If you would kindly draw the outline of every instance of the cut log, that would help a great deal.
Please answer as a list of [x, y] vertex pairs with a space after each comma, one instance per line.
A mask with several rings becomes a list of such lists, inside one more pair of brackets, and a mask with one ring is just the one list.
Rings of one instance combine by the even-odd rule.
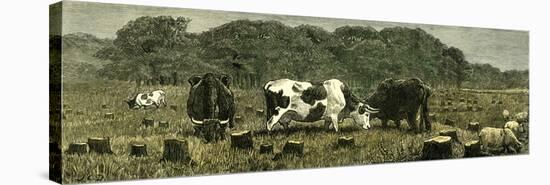
[[261, 145], [260, 146], [260, 154], [269, 154], [273, 153], [273, 145], [271, 144], [263, 144]]
[[169, 127], [169, 122], [167, 121], [160, 121], [159, 120], [158, 127], [165, 128]]
[[107, 109], [107, 105], [106, 104], [102, 104], [101, 107], [103, 109]]
[[438, 115], [434, 113], [430, 113], [429, 116], [430, 121], [436, 121], [436, 116]]
[[235, 118], [234, 118], [236, 123], [242, 123], [242, 116], [235, 116]]
[[465, 102], [465, 99], [464, 98], [460, 98], [459, 101], [460, 102]]
[[100, 154], [111, 154], [113, 153], [111, 149], [110, 142], [110, 138], [88, 138], [88, 144], [90, 151], [90, 152], [94, 152]]
[[438, 136], [424, 141], [422, 152], [422, 159], [424, 160], [439, 159], [447, 159], [452, 157], [452, 141], [451, 137], [447, 136]]
[[176, 105], [170, 105], [170, 109], [176, 111], [178, 111], [178, 106]]
[[500, 100], [496, 103], [499, 104], [503, 104], [503, 101]]
[[104, 118], [109, 119], [114, 119], [115, 118], [114, 113], [105, 113], [104, 116]]
[[245, 108], [245, 111], [248, 113], [252, 113], [253, 111], [253, 107], [251, 105], [247, 105]]
[[176, 139], [165, 139], [164, 142], [164, 148], [162, 161], [181, 162], [189, 162], [191, 159], [191, 157], [188, 150], [188, 145], [186, 140]]
[[479, 132], [481, 127], [480, 126], [479, 122], [470, 122], [468, 125], [467, 129], [474, 132]]
[[142, 120], [142, 124], [146, 127], [153, 127], [154, 125], [154, 119], [152, 118], [145, 118]]
[[476, 157], [481, 156], [481, 145], [479, 141], [477, 140], [472, 140], [474, 141], [469, 141], [464, 144], [464, 157]]
[[85, 143], [71, 143], [67, 151], [68, 154], [79, 154], [79, 155], [88, 153], [88, 145]]
[[202, 124], [194, 124], [193, 128], [194, 128], [195, 133], [194, 134], [198, 137], [202, 138], [205, 142], [210, 143], [208, 142], [216, 141], [222, 139], [224, 139], [224, 134], [226, 126], [225, 125], [221, 125], [220, 121], [217, 119], [205, 119]]
[[341, 136], [343, 137], [339, 137], [337, 141], [337, 146], [340, 147], [350, 147], [354, 146], [354, 141], [355, 141], [353, 137]]
[[144, 144], [132, 144], [130, 147], [130, 156], [140, 157], [149, 155], [148, 154], [147, 151], [147, 146]]
[[262, 109], [257, 109], [256, 111], [256, 115], [259, 117], [263, 117], [264, 115], [264, 110]]
[[290, 154], [303, 155], [304, 146], [304, 142], [302, 141], [292, 140], [288, 140], [290, 141], [287, 141], [283, 148], [282, 154]]
[[245, 131], [237, 132], [231, 134], [231, 146], [232, 148], [249, 149], [253, 147], [253, 143], [251, 131], [245, 130]]
[[453, 126], [455, 125], [455, 121], [449, 118], [445, 118], [444, 124], [446, 125]]
[[439, 133], [440, 136], [446, 136], [451, 137], [451, 139], [455, 142], [460, 142], [458, 138], [457, 131], [456, 129], [444, 129], [446, 130], [441, 130]]

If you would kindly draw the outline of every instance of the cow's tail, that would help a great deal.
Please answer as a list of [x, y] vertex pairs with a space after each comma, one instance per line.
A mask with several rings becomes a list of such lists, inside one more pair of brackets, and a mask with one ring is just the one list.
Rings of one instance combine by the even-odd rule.
[[420, 115], [421, 119], [420, 118], [420, 123], [425, 125], [426, 130], [431, 130], [431, 122], [429, 119], [429, 109], [428, 104], [429, 104], [428, 100], [432, 93], [430, 87], [426, 85], [422, 85], [422, 88], [421, 88], [423, 92], [422, 95]]

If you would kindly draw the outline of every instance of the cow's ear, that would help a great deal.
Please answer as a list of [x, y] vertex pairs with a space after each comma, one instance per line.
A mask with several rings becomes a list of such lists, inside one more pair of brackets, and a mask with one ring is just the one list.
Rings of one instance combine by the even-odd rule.
[[229, 87], [230, 83], [231, 85], [232, 78], [231, 76], [224, 74], [223, 73], [220, 77], [220, 81], [227, 87]]
[[197, 75], [190, 77], [188, 80], [188, 81], [192, 87], [193, 86], [196, 84], [202, 79], [201, 76]]

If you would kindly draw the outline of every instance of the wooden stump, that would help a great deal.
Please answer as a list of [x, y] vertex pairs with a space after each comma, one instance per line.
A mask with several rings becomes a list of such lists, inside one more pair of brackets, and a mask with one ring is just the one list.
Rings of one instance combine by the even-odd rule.
[[422, 159], [424, 160], [439, 159], [447, 159], [452, 157], [452, 146], [451, 137], [447, 136], [438, 136], [424, 141], [424, 143], [422, 151]]
[[445, 118], [444, 124], [446, 125], [453, 126], [455, 125], [455, 121], [449, 118]]
[[453, 107], [452, 111], [454, 112], [458, 112], [458, 108], [457, 107]]
[[264, 110], [262, 109], [257, 109], [256, 111], [256, 115], [259, 117], [263, 117], [264, 115]]
[[83, 115], [84, 113], [85, 112], [81, 110], [77, 110], [76, 113], [76, 115]]
[[444, 107], [442, 110], [442, 112], [449, 112], [450, 111], [449, 107]]
[[496, 100], [492, 99], [494, 100], [491, 100], [491, 104], [496, 104]]
[[451, 137], [451, 139], [455, 142], [459, 142], [457, 131], [456, 129], [447, 129], [445, 130], [441, 130], [439, 133], [440, 136], [446, 136]]
[[107, 105], [106, 104], [102, 104], [101, 107], [103, 109], [107, 109]]
[[140, 157], [149, 155], [148, 154], [147, 151], [147, 146], [144, 144], [132, 144], [130, 150], [130, 156]]
[[503, 104], [503, 101], [500, 100], [496, 103], [499, 104]]
[[235, 118], [234, 118], [236, 123], [242, 123], [242, 116], [235, 116]]
[[483, 111], [483, 106], [479, 105], [477, 108], [478, 111]]
[[191, 159], [190, 155], [188, 151], [188, 145], [186, 140], [174, 139], [165, 139], [164, 142], [164, 147], [163, 156], [162, 160], [164, 161], [179, 162], [179, 161], [184, 162], [189, 162]]
[[109, 119], [114, 119], [115, 118], [114, 113], [105, 113], [104, 116], [104, 118]]
[[178, 106], [176, 105], [170, 105], [170, 109], [176, 111], [178, 111]]
[[142, 120], [142, 124], [146, 127], [153, 127], [154, 125], [154, 119], [152, 118], [145, 118]]
[[430, 121], [435, 121], [436, 119], [437, 114], [433, 113], [430, 113], [429, 116]]
[[113, 153], [111, 149], [110, 142], [110, 138], [88, 138], [88, 144], [90, 151], [90, 152], [94, 152], [100, 154], [111, 154]]
[[84, 154], [88, 153], [88, 145], [85, 143], [71, 143], [67, 151], [68, 154]]
[[74, 111], [71, 109], [64, 109], [64, 113], [66, 114], [70, 114]]
[[338, 138], [337, 143], [338, 147], [350, 147], [354, 146], [354, 141], [355, 141], [353, 137], [349, 137], [343, 136]]
[[271, 144], [263, 144], [261, 145], [260, 146], [260, 154], [269, 154], [273, 153], [273, 145]]
[[479, 104], [478, 103], [478, 100], [474, 100], [473, 103], [475, 105]]
[[467, 111], [474, 111], [474, 107], [472, 105], [468, 105], [467, 107]]
[[159, 121], [159, 122], [158, 126], [162, 128], [166, 128], [169, 127], [169, 122], [167, 121]]
[[303, 155], [304, 146], [304, 142], [302, 141], [288, 140], [290, 141], [287, 141], [283, 148], [282, 154], [290, 154]]
[[448, 101], [447, 104], [449, 106], [453, 105], [452, 104], [452, 101]]
[[481, 145], [479, 141], [477, 140], [472, 140], [474, 141], [469, 141], [464, 144], [464, 157], [476, 157], [481, 156]]
[[245, 108], [245, 111], [248, 113], [252, 113], [253, 111], [253, 107], [251, 105], [247, 105]]
[[460, 98], [459, 101], [460, 102], [465, 102], [465, 99], [464, 98]]
[[194, 126], [195, 136], [200, 137], [205, 140], [204, 141], [208, 143], [214, 141], [221, 140], [219, 139], [224, 139], [225, 125], [223, 127], [218, 119], [205, 119], [202, 124], [195, 124]]
[[479, 132], [481, 127], [480, 126], [479, 122], [470, 122], [468, 125], [467, 130], [469, 130], [475, 132]]
[[440, 102], [440, 106], [445, 106], [446, 104], [447, 103], [443, 100], [441, 101]]
[[237, 132], [231, 134], [231, 146], [232, 148], [249, 149], [253, 147], [253, 143], [251, 131], [245, 130], [245, 131]]

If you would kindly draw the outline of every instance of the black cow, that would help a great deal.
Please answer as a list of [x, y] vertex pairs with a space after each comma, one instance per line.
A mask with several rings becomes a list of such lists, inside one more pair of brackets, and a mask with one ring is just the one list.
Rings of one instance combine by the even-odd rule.
[[233, 126], [233, 120], [235, 112], [235, 105], [233, 92], [229, 88], [232, 79], [229, 75], [221, 74], [207, 73], [202, 76], [198, 75], [193, 76], [188, 79], [191, 86], [187, 103], [187, 113], [194, 125], [202, 125], [204, 120], [208, 120], [215, 119], [220, 120], [220, 125], [228, 125], [231, 129]]
[[[366, 99], [366, 103], [381, 110], [376, 114], [372, 114], [371, 118], [378, 118], [382, 120], [382, 125], [386, 128], [388, 120], [393, 120], [398, 127], [401, 119], [407, 119], [410, 129], [414, 131], [422, 131], [422, 124], [424, 124], [426, 130], [431, 130], [431, 124], [428, 115], [429, 111], [428, 104], [428, 99], [431, 94], [431, 88], [421, 80], [417, 78], [413, 78], [405, 80], [402, 79], [398, 80], [390, 78], [391, 79], [386, 79], [379, 84], [375, 92]], [[415, 120], [420, 107], [420, 127], [418, 130]]]

